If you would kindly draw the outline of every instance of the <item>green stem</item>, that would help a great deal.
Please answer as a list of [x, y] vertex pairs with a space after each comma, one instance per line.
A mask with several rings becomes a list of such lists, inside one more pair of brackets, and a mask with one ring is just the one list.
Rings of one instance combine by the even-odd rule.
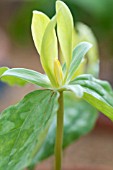
[[61, 170], [62, 162], [62, 150], [63, 136], [63, 120], [64, 112], [63, 97], [63, 92], [60, 92], [60, 96], [58, 101], [59, 103], [59, 108], [57, 114], [57, 124], [56, 135], [55, 150], [55, 170]]

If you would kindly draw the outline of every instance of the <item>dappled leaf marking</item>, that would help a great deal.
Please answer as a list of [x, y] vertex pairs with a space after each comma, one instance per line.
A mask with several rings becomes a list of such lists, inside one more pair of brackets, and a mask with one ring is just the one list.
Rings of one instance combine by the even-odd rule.
[[[42, 145], [40, 143], [39, 137], [46, 131], [46, 134], [49, 126], [49, 124], [52, 118], [58, 107], [57, 102], [58, 97], [58, 93], [57, 92], [53, 92], [49, 90], [43, 90], [45, 91], [38, 90], [40, 91], [35, 91], [25, 96], [25, 98], [18, 104], [14, 106], [11, 106], [7, 111], [7, 109], [3, 112], [1, 117], [1, 121], [5, 121], [3, 125], [5, 126], [7, 122], [7, 120], [18, 122], [18, 118], [19, 118], [21, 123], [16, 125], [15, 123], [15, 130], [13, 126], [7, 133], [2, 133], [0, 141], [2, 148], [0, 149], [1, 155], [0, 155], [2, 163], [0, 166], [3, 169], [9, 170], [12, 169], [20, 170], [20, 168], [24, 168], [30, 162], [32, 153], [38, 141], [38, 145]], [[24, 107], [24, 116], [22, 117], [20, 113], [21, 113], [23, 107]], [[15, 120], [13, 114], [17, 114], [18, 116]], [[6, 150], [7, 154], [2, 155], [3, 151], [5, 152]], [[14, 113], [10, 113], [10, 109], [12, 111], [13, 109]], [[25, 109], [26, 105], [29, 109]], [[7, 145], [9, 146], [8, 151], [7, 150]], [[16, 108], [16, 113], [15, 111]]]

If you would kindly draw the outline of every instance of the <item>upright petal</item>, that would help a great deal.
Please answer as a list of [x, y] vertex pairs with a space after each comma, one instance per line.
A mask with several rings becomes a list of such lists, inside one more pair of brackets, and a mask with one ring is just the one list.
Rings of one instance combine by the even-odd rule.
[[44, 13], [37, 11], [33, 11], [33, 15], [31, 28], [32, 32], [33, 39], [37, 50], [39, 53], [40, 55], [41, 47], [42, 39], [46, 28], [50, 20]]
[[57, 86], [57, 85], [54, 74], [54, 61], [58, 58], [58, 54], [57, 39], [55, 31], [56, 20], [56, 16], [54, 16], [49, 23], [46, 29], [42, 40], [41, 51], [41, 62], [43, 67], [51, 82], [53, 86]]
[[66, 63], [67, 69], [68, 70], [69, 68], [72, 56], [72, 42], [73, 26], [73, 19], [71, 13], [69, 9], [66, 5], [66, 4], [61, 1], [57, 1], [56, 4], [57, 20], [57, 29], [58, 37], [62, 53]]

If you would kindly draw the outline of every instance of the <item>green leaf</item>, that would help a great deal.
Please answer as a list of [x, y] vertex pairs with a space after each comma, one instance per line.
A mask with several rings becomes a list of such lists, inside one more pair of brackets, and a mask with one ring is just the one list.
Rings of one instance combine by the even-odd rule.
[[110, 84], [108, 84], [110, 83], [104, 80], [95, 79], [93, 76], [93, 80], [100, 85], [111, 95], [113, 95], [113, 90]]
[[18, 170], [22, 169], [26, 167], [30, 164], [32, 158], [39, 149], [41, 146], [44, 139], [46, 135], [51, 122], [58, 108], [58, 99], [59, 93], [48, 90], [38, 90], [33, 92], [32, 92], [24, 97], [24, 99], [17, 104], [3, 111], [0, 117], [0, 169], [3, 170]]
[[70, 91], [74, 93], [77, 98], [82, 98], [83, 94], [83, 90], [81, 86], [79, 85], [66, 85], [62, 87], [67, 91]]
[[7, 70], [9, 69], [6, 67], [0, 67], [0, 76]]
[[113, 121], [113, 107], [102, 98], [104, 97], [102, 97], [97, 93], [92, 90], [86, 89], [84, 90], [84, 94], [83, 98], [89, 103], [95, 107], [100, 111], [106, 116]]
[[[77, 85], [81, 85], [81, 88], [82, 86], [84, 92], [83, 99], [84, 99], [88, 102], [95, 107], [104, 114], [110, 119], [113, 121], [113, 92], [110, 88], [110, 85], [107, 83], [105, 86], [105, 82], [100, 81], [97, 79], [93, 78], [93, 76], [89, 75], [82, 75], [80, 76], [79, 76], [70, 83], [70, 84]], [[106, 90], [109, 89], [108, 91]], [[104, 87], [103, 85], [104, 83]], [[109, 92], [110, 90], [110, 94]], [[105, 88], [106, 87], [108, 88]]]
[[44, 75], [40, 73], [33, 70], [22, 68], [11, 68], [13, 69], [9, 69], [3, 73], [1, 77], [0, 77], [2, 81], [3, 81], [11, 85], [16, 85], [14, 84], [21, 85], [25, 85], [27, 82], [30, 83], [43, 87], [50, 87], [50, 82], [46, 75]]
[[[76, 141], [81, 137], [85, 135], [90, 132], [93, 128], [98, 117], [97, 110], [83, 100], [77, 100], [73, 94], [68, 92], [68, 93], [65, 94], [64, 101], [65, 110], [64, 119], [64, 133], [63, 148], [65, 148], [71, 144], [72, 143]], [[54, 151], [55, 136], [56, 126], [56, 116], [49, 130], [49, 132], [41, 148], [34, 158], [32, 162], [32, 165], [38, 163], [52, 155], [53, 155]]]
[[33, 11], [33, 15], [31, 28], [32, 32], [33, 39], [38, 52], [39, 52], [39, 54], [41, 53], [41, 49], [42, 39], [46, 28], [50, 20], [44, 13], [37, 11]]
[[41, 62], [44, 70], [48, 76], [53, 86], [56, 86], [56, 82], [54, 76], [54, 65], [55, 59], [59, 58], [58, 57], [58, 54], [57, 39], [55, 31], [56, 20], [56, 16], [54, 16], [50, 21], [46, 29], [42, 40], [41, 51]]
[[64, 59], [66, 63], [67, 69], [68, 71], [71, 62], [72, 56], [72, 41], [73, 25], [73, 19], [71, 13], [69, 9], [65, 3], [61, 1], [56, 1], [56, 5], [57, 21], [57, 29], [58, 37], [59, 41], [62, 54]]
[[81, 42], [83, 43], [79, 43], [75, 48], [73, 52], [72, 62], [71, 63], [69, 72], [68, 76], [68, 80], [70, 80], [73, 76], [77, 69], [81, 63], [85, 55], [92, 46], [90, 43], [86, 42]]
[[101, 80], [97, 79], [91, 75], [89, 74], [85, 74], [81, 75], [77, 77], [72, 82], [71, 80], [71, 84], [77, 84], [75, 85], [79, 84], [83, 86], [83, 87], [87, 87], [95, 91], [104, 97], [104, 98], [109, 104], [113, 106], [113, 101], [112, 103], [113, 97], [113, 92], [112, 88], [108, 82], [106, 81]]

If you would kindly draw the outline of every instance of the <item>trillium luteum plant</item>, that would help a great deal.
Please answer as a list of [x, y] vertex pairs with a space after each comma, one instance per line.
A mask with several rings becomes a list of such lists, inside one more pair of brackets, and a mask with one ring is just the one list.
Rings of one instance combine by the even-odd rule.
[[[18, 170], [23, 169], [28, 166], [32, 164], [34, 158], [38, 160], [38, 158], [41, 152], [36, 156], [41, 147], [43, 142], [47, 135], [48, 130], [53, 120], [55, 114], [57, 115], [57, 119], [56, 136], [54, 153], [55, 155], [55, 159], [54, 170], [61, 170], [62, 147], [63, 139], [63, 131], [64, 109], [63, 101], [64, 97], [63, 95], [65, 91], [69, 91], [73, 93], [77, 98], [85, 100], [90, 104], [100, 111], [110, 119], [113, 120], [113, 104], [111, 99], [113, 98], [113, 92], [108, 82], [99, 80], [95, 78], [90, 74], [86, 74], [78, 75], [76, 74], [80, 66], [83, 64], [85, 55], [92, 46], [89, 42], [81, 42], [74, 48], [73, 19], [69, 9], [66, 4], [61, 1], [56, 1], [56, 14], [51, 20], [44, 13], [37, 11], [33, 11], [32, 26], [31, 25], [33, 39], [37, 50], [40, 56], [41, 63], [44, 70], [46, 74], [45, 75], [35, 71], [27, 69], [21, 68], [14, 68], [10, 69], [6, 67], [0, 68], [0, 76], [1, 80], [11, 85], [24, 85], [27, 83], [31, 83], [39, 86], [44, 88], [35, 91], [28, 94], [17, 104], [8, 108], [2, 112], [0, 119], [0, 170]], [[58, 51], [58, 45], [59, 43], [60, 57]]]

